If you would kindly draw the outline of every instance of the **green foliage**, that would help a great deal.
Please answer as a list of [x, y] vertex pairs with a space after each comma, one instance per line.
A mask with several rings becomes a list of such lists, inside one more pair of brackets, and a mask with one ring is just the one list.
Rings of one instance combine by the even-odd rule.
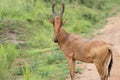
[[[68, 72], [68, 69], [66, 65], [65, 66], [66, 62], [64, 58], [62, 53], [60, 52], [62, 51], [56, 50], [55, 50], [51, 52], [47, 52], [42, 54], [30, 54], [28, 55], [32, 56], [32, 62], [27, 63], [30, 65], [28, 66], [29, 65], [24, 65], [22, 69], [23, 79], [30, 80], [38, 79], [39, 80], [41, 79], [46, 80], [50, 80], [54, 78], [56, 78], [56, 80], [59, 80], [63, 78], [65, 79], [67, 77], [65, 76]], [[62, 76], [60, 77], [55, 77], [57, 76]], [[58, 71], [60, 72], [57, 72]]]
[[[42, 48], [51, 47], [57, 46], [53, 43], [53, 28], [51, 24], [49, 23], [48, 18], [50, 18], [52, 17], [51, 4], [53, 1], [54, 0], [17, 0], [19, 1], [13, 0], [1, 0], [0, 6], [1, 8], [0, 12], [1, 14], [0, 18], [2, 21], [0, 24], [0, 29], [1, 27], [0, 33], [2, 34], [1, 38], [2, 37], [7, 33], [5, 32], [10, 32], [11, 30], [15, 33], [13, 34], [19, 34], [15, 36], [18, 36], [17, 40], [23, 41], [27, 41], [26, 47]], [[66, 24], [64, 25], [66, 30], [70, 32], [75, 32], [80, 34], [84, 36], [89, 35], [89, 36], [92, 35], [91, 31], [92, 33], [95, 24], [99, 22], [99, 21], [107, 16], [106, 14], [109, 12], [106, 11], [106, 6], [108, 5], [106, 0], [100, 0], [102, 1], [96, 0], [72, 0], [64, 1], [64, 0], [62, 1], [66, 3], [65, 12], [63, 16], [63, 19], [67, 19], [68, 20]], [[58, 4], [57, 5], [55, 8], [58, 13], [61, 9], [61, 0], [56, 0], [54, 1]], [[104, 9], [100, 9], [97, 7], [95, 7], [99, 5], [97, 4], [101, 4], [102, 7], [104, 7]], [[3, 42], [9, 39], [9, 37], [3, 39], [2, 38], [0, 42]], [[100, 3], [105, 3], [103, 4]], [[5, 26], [10, 26], [8, 27]], [[92, 7], [89, 7], [90, 6]], [[9, 21], [6, 21], [7, 20]]]
[[57, 52], [52, 54], [48, 54], [46, 63], [49, 64], [61, 63], [59, 62], [62, 61], [64, 58], [62, 54], [63, 53], [61, 53], [57, 51]]
[[12, 66], [17, 55], [17, 50], [15, 46], [16, 45], [10, 44], [6, 45], [0, 45], [0, 65], [1, 63], [0, 70], [0, 79], [4, 80], [12, 76], [10, 75], [13, 75], [14, 71]]
[[90, 8], [94, 8], [101, 9], [101, 10], [105, 7], [107, 0], [79, 0], [80, 3], [84, 5], [85, 5]]
[[31, 73], [30, 69], [28, 65], [26, 65], [24, 69], [23, 67], [23, 80], [31, 80]]

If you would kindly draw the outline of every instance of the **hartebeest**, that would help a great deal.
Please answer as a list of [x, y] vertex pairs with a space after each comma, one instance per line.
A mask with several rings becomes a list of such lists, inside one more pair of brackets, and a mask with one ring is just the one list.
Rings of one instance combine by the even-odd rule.
[[79, 60], [87, 63], [94, 63], [97, 69], [100, 76], [101, 80], [108, 80], [108, 76], [110, 75], [110, 71], [112, 66], [112, 46], [109, 44], [105, 42], [97, 40], [87, 40], [76, 34], [67, 33], [62, 27], [64, 23], [64, 21], [62, 21], [62, 16], [64, 12], [64, 2], [62, 5], [62, 12], [59, 14], [56, 13], [54, 9], [55, 3], [53, 3], [52, 6], [52, 13], [54, 14], [54, 18], [53, 19], [49, 19], [49, 21], [53, 24], [54, 28], [54, 42], [58, 43], [58, 44], [60, 48], [64, 53], [64, 56], [67, 58], [69, 66], [71, 78], [71, 80], [74, 80], [75, 78], [75, 60]]

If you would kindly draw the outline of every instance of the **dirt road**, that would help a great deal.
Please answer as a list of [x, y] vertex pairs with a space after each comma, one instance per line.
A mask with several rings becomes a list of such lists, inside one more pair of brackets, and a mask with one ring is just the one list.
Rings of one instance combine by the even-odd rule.
[[[106, 24], [104, 28], [98, 31], [99, 33], [103, 33], [101, 34], [96, 36], [95, 39], [103, 40], [104, 41], [108, 43], [110, 43], [114, 45], [113, 48], [113, 64], [111, 72], [111, 77], [110, 75], [109, 80], [120, 80], [120, 50], [119, 52], [120, 48], [120, 14], [119, 14], [115, 16], [107, 19], [108, 23]], [[76, 66], [77, 68], [78, 66], [81, 67], [81, 65], [83, 69], [82, 74], [76, 74], [76, 80], [100, 80], [98, 73], [94, 65], [94, 64], [83, 63], [79, 65], [77, 63]], [[71, 78], [67, 79], [67, 80], [71, 80], [69, 79]]]

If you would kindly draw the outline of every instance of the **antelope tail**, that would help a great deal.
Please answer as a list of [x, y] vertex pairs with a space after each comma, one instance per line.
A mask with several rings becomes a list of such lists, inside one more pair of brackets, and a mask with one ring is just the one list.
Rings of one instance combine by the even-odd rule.
[[113, 58], [112, 51], [113, 50], [109, 49], [108, 50], [110, 54], [110, 62], [108, 66], [108, 76], [110, 76], [110, 72], [112, 67], [113, 62]]

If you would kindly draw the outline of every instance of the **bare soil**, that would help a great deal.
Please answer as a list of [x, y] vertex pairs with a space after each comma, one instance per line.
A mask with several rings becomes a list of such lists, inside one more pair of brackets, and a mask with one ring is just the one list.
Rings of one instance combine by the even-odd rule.
[[[111, 71], [111, 77], [110, 75], [109, 80], [120, 80], [120, 50], [119, 52], [120, 48], [120, 14], [119, 14], [115, 16], [107, 19], [108, 22], [107, 23], [104, 28], [99, 30], [99, 31], [96, 32], [100, 33], [102, 34], [96, 35], [95, 39], [97, 39], [105, 41], [105, 42], [113, 44], [113, 65]], [[83, 70], [81, 74], [76, 73], [76, 77], [75, 75], [76, 80], [100, 80], [100, 78], [95, 66], [94, 65], [94, 64], [83, 63], [81, 64], [76, 64], [76, 67], [82, 67]], [[68, 79], [65, 80], [70, 80], [70, 78], [69, 76]]]

